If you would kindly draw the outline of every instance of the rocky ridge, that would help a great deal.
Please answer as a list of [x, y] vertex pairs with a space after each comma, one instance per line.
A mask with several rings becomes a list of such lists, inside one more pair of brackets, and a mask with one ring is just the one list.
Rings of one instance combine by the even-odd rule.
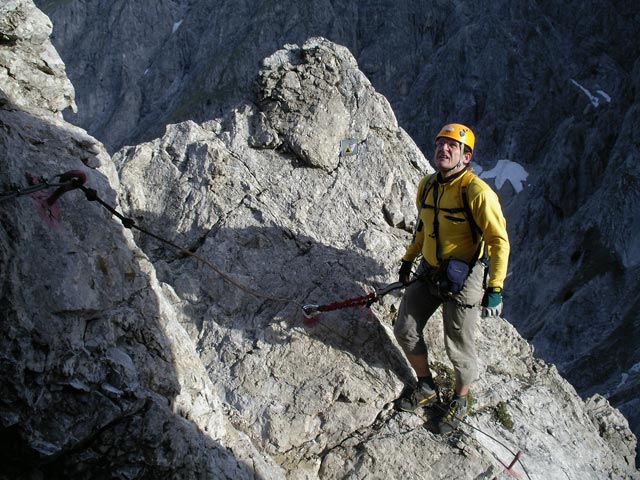
[[[313, 328], [303, 324], [299, 303], [326, 302], [360, 294], [390, 281], [411, 228], [413, 187], [428, 166], [418, 149], [399, 126], [387, 101], [375, 91], [347, 50], [318, 37], [300, 45], [290, 45], [267, 58], [262, 66], [257, 99], [217, 120], [174, 124], [158, 139], [119, 151], [112, 160], [100, 142], [59, 118], [55, 97], [34, 102], [1, 78], [0, 141], [7, 154], [0, 162], [5, 188], [25, 183], [25, 171], [49, 177], [76, 168], [88, 174], [88, 185], [138, 223], [209, 260], [246, 290], [235, 288], [197, 259], [124, 228], [97, 204], [87, 202], [79, 190], [66, 193], [58, 202], [62, 216], [47, 223], [37, 214], [43, 203], [37, 198], [18, 197], [0, 202], [2, 286], [2, 454], [7, 478], [213, 478], [354, 478], [407, 476], [411, 478], [506, 477], [502, 464], [518, 449], [524, 453], [518, 471], [533, 478], [637, 478], [633, 466], [635, 441], [624, 418], [599, 395], [584, 403], [554, 367], [534, 357], [527, 342], [504, 320], [482, 322], [478, 343], [483, 362], [482, 377], [475, 388], [476, 404], [462, 440], [449, 442], [432, 431], [433, 419], [396, 412], [390, 406], [411, 376], [388, 330], [399, 299], [390, 295], [367, 311], [345, 310], [324, 314]], [[10, 1], [5, 8], [32, 29], [43, 20], [28, 1]], [[0, 47], [37, 64], [39, 51], [27, 35]], [[431, 322], [434, 360], [446, 366], [438, 323]], [[339, 141], [347, 136], [359, 142], [358, 155], [339, 155]], [[65, 84], [64, 73], [57, 71], [51, 80]], [[495, 421], [500, 410], [514, 423]], [[511, 453], [482, 432], [512, 448]]]

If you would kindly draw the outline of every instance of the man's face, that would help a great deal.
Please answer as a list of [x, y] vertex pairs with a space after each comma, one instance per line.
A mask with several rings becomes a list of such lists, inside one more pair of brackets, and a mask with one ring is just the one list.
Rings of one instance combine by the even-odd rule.
[[455, 167], [460, 159], [464, 167], [471, 159], [471, 153], [464, 153], [462, 143], [456, 141], [450, 138], [441, 137], [436, 140], [436, 149], [434, 157], [435, 165], [438, 169], [443, 171]]
[[[444, 137], [439, 137], [435, 143], [435, 153], [434, 158], [437, 169], [444, 170], [452, 168], [457, 164], [460, 158], [462, 145], [460, 142]], [[463, 163], [465, 159], [463, 155]]]

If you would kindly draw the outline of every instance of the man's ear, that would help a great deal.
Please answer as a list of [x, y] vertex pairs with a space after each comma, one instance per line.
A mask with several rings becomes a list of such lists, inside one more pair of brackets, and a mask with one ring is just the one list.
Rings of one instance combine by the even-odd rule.
[[464, 152], [463, 155], [463, 162], [466, 166], [467, 165], [469, 164], [473, 154], [472, 152]]

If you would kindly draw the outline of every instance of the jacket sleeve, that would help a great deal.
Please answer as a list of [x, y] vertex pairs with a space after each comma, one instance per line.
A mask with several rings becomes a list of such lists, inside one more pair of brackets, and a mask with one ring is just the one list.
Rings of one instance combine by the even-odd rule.
[[487, 287], [503, 287], [507, 273], [510, 248], [505, 219], [496, 193], [488, 187], [482, 189], [470, 202], [470, 207], [473, 213], [475, 221], [483, 232], [485, 242], [488, 248], [488, 253], [491, 261], [490, 266], [488, 283]]
[[422, 192], [428, 177], [427, 175], [420, 180], [417, 190], [415, 202], [418, 215], [416, 219], [416, 223], [414, 229], [414, 233], [412, 241], [406, 248], [405, 253], [402, 258], [402, 260], [413, 262], [421, 253], [424, 239], [424, 227], [420, 218], [420, 205], [422, 198]]

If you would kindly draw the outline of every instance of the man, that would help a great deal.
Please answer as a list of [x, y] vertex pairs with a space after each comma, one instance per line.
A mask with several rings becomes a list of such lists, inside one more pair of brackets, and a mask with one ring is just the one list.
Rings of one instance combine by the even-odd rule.
[[[448, 411], [439, 424], [441, 433], [449, 433], [457, 428], [469, 409], [469, 390], [478, 373], [474, 334], [478, 317], [499, 316], [502, 310], [502, 289], [507, 270], [509, 246], [505, 220], [496, 193], [468, 167], [474, 150], [475, 136], [469, 128], [460, 124], [447, 124], [436, 135], [434, 161], [437, 170], [436, 174], [425, 176], [419, 184], [416, 202], [418, 214], [413, 240], [406, 249], [399, 274], [400, 281], [408, 285], [400, 305], [394, 333], [418, 379], [415, 389], [398, 403], [400, 409], [413, 412], [422, 407], [437, 403], [436, 387], [429, 368], [427, 347], [422, 333], [426, 323], [441, 304], [443, 311], [445, 345], [448, 356], [454, 367], [455, 377], [455, 394]], [[409, 284], [413, 262], [419, 255], [423, 257], [419, 264], [417, 281]], [[486, 255], [490, 259], [490, 266], [486, 276]]]

